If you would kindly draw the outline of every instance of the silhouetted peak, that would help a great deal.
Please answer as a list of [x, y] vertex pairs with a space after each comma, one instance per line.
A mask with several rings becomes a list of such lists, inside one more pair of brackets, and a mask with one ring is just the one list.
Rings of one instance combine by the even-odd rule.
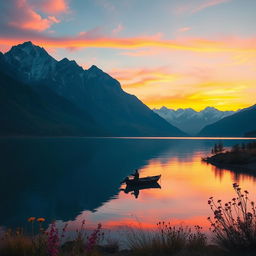
[[75, 68], [81, 70], [83, 70], [83, 68], [76, 63], [77, 62], [73, 60], [69, 60], [69, 59], [65, 57], [66, 58], [64, 58], [58, 62], [60, 63], [59, 64], [64, 67], [71, 68]]
[[28, 42], [25, 42], [19, 45], [21, 45], [27, 47], [36, 46], [30, 41], [26, 41]]
[[[50, 57], [50, 56], [44, 48], [39, 46], [34, 45], [31, 41], [28, 41], [23, 43], [12, 47], [6, 54], [8, 57], [8, 55], [12, 55], [17, 57], [24, 54], [28, 56], [33, 56], [33, 57], [37, 56], [44, 57]], [[23, 57], [25, 56], [21, 56]]]
[[159, 109], [164, 111], [169, 110], [167, 107], [163, 106]]
[[95, 65], [92, 65], [88, 70], [88, 71], [97, 72], [104, 72]]
[[219, 110], [214, 107], [208, 107], [210, 106], [207, 107], [201, 111], [217, 111]]
[[58, 62], [62, 63], [68, 63], [69, 62], [69, 58], [68, 60], [66, 57], [64, 58]]

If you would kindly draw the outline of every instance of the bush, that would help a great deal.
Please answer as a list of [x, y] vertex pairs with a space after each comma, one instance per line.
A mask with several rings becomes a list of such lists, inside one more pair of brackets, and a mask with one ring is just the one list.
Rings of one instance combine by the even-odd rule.
[[213, 198], [209, 198], [208, 204], [209, 204], [214, 215], [213, 219], [209, 217], [208, 219], [211, 223], [211, 228], [213, 232], [214, 236], [214, 240], [220, 247], [233, 254], [237, 253], [243, 255], [252, 253], [256, 251], [256, 210], [255, 203], [248, 198], [249, 191], [242, 192], [238, 184], [234, 183], [233, 187], [236, 193], [236, 197], [235, 197], [230, 201], [224, 204], [219, 199], [216, 203]]

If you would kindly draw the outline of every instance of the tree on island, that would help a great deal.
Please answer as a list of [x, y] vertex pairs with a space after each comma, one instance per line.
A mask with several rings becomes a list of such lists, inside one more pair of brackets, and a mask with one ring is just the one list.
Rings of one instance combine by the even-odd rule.
[[215, 144], [211, 151], [212, 154], [215, 154], [222, 153], [225, 149], [223, 144], [220, 140], [220, 142]]

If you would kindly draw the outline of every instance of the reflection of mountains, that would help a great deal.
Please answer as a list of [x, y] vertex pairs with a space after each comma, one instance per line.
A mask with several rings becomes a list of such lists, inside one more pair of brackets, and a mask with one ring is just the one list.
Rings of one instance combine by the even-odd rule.
[[69, 220], [74, 218], [83, 210], [94, 210], [118, 193], [119, 182], [135, 168], [139, 168], [146, 164], [148, 160], [156, 156], [168, 147], [169, 143], [156, 140], [131, 140], [109, 139], [52, 139], [5, 139], [0, 141], [0, 163], [1, 167], [0, 178], [0, 195], [1, 205], [0, 218], [1, 220], [0, 225], [17, 225], [24, 222], [29, 216], [44, 217], [50, 220], [56, 219]]

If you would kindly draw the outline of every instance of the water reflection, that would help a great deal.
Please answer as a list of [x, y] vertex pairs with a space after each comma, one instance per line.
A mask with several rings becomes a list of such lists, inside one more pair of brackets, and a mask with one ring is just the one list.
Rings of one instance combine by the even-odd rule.
[[0, 139], [0, 191], [1, 209], [5, 210], [0, 212], [0, 225], [18, 225], [30, 216], [42, 216], [48, 219], [72, 220], [83, 210], [93, 211], [112, 198], [118, 197], [119, 189], [119, 184], [122, 179], [129, 174], [132, 169], [140, 168], [145, 165], [148, 161], [167, 149], [168, 144], [157, 141], [143, 140], [136, 141], [132, 140], [86, 139]]
[[125, 188], [121, 188], [120, 191], [122, 191], [127, 194], [131, 193], [136, 198], [138, 198], [140, 191], [140, 190], [151, 189], [161, 189], [161, 186], [156, 182], [152, 183], [151, 183], [140, 185], [136, 185], [134, 186], [130, 185], [126, 185], [126, 187]]
[[[159, 220], [170, 220], [174, 223], [198, 224], [206, 227], [208, 223], [206, 219], [210, 212], [207, 203], [208, 197], [214, 196], [218, 199], [228, 200], [233, 197], [232, 182], [239, 182], [242, 187], [254, 192], [255, 178], [247, 174], [236, 174], [227, 170], [218, 170], [214, 167], [201, 162], [201, 158], [209, 152], [216, 140], [196, 140], [104, 139], [73, 139], [0, 139], [0, 198], [2, 211], [0, 211], [0, 225], [17, 226], [30, 216], [45, 217], [49, 220], [57, 219], [69, 222], [70, 227], [75, 229], [84, 218], [88, 224], [94, 224], [100, 222], [106, 227], [112, 228], [124, 225], [134, 225], [140, 222], [142, 227], [155, 227], [155, 223]], [[124, 191], [120, 191], [120, 182], [135, 169], [141, 169], [140, 176], [153, 176], [157, 174], [163, 175], [159, 183], [162, 189], [139, 189], [139, 191], [130, 191], [123, 186]], [[228, 140], [223, 142], [225, 146], [233, 146], [237, 141]], [[138, 196], [136, 200], [131, 196], [131, 192]]]

